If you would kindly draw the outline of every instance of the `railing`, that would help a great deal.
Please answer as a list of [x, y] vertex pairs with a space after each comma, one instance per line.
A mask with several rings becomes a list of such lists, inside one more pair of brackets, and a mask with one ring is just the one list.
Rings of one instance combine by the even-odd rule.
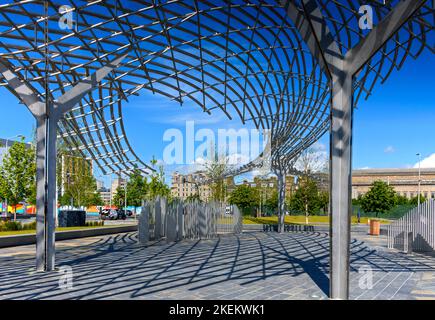
[[184, 237], [192, 239], [199, 238], [208, 238], [215, 237], [219, 234], [228, 233], [232, 233], [237, 234], [241, 232], [242, 228], [242, 216], [236, 206], [227, 206], [227, 205], [215, 202], [209, 203], [203, 203], [193, 202], [191, 203], [186, 203], [184, 207]]
[[435, 199], [430, 199], [409, 211], [406, 215], [390, 224], [388, 227], [388, 248], [401, 250], [406, 252], [417, 251], [423, 252], [432, 251], [435, 249]]
[[242, 230], [242, 215], [236, 206], [229, 206], [214, 202], [208, 203], [173, 201], [169, 203], [163, 198], [158, 198], [154, 201], [145, 203], [139, 216], [138, 233], [139, 242], [144, 244], [150, 240], [159, 240], [165, 237], [168, 242], [178, 241], [184, 239], [203, 239], [212, 238], [224, 233], [239, 234]]

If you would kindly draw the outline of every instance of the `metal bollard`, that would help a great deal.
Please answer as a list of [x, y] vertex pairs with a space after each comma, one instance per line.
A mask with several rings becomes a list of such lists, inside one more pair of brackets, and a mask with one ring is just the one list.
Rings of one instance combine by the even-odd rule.
[[406, 236], [407, 236], [407, 248], [406, 253], [408, 254], [412, 254], [413, 250], [413, 234], [412, 232], [408, 232]]

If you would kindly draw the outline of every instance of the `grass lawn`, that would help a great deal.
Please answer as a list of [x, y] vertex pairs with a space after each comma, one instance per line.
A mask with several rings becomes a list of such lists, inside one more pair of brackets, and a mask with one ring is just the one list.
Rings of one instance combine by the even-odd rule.
[[[97, 228], [103, 228], [118, 227], [115, 225], [107, 225], [103, 226], [90, 226], [70, 227], [66, 227], [56, 228], [56, 231], [68, 231], [79, 230]], [[20, 235], [31, 234], [35, 234], [37, 230], [19, 230], [17, 231], [1, 231], [0, 233], [0, 237], [3, 236]]]
[[[243, 219], [243, 224], [274, 224], [278, 223], [278, 217], [276, 216], [256, 218], [254, 217], [248, 217], [244, 216]], [[285, 216], [285, 224], [305, 224], [305, 216], [301, 215], [296, 216]], [[309, 224], [329, 223], [329, 216], [308, 216]], [[360, 224], [366, 224], [369, 218], [365, 217], [361, 217]], [[357, 217], [352, 216], [352, 224], [357, 224]], [[388, 220], [380, 219], [382, 224], [388, 224], [389, 222]]]

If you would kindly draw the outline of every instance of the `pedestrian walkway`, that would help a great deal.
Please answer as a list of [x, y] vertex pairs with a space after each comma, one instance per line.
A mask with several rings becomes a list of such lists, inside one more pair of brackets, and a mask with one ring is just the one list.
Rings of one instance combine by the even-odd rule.
[[[175, 243], [160, 242], [144, 247], [137, 245], [136, 232], [90, 238], [62, 241], [57, 244], [57, 263], [62, 272], [34, 273], [34, 246], [0, 249], [0, 299], [251, 299], [325, 299], [329, 290], [329, 236], [325, 233], [313, 233], [297, 232], [280, 234], [272, 232], [246, 232], [238, 236], [225, 236], [211, 240], [192, 240]], [[350, 299], [410, 299], [433, 298], [435, 258], [415, 254], [407, 255], [369, 247], [365, 241], [353, 239], [351, 245]], [[68, 270], [72, 270], [72, 287], [64, 286]]]

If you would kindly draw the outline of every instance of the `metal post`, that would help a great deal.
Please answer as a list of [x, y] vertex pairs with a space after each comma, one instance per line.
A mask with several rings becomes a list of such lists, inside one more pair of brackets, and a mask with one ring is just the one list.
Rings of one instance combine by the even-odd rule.
[[[8, 218], [8, 200], [9, 199], [5, 198], [5, 206], [6, 204], [5, 213], [6, 211], [5, 217]], [[6, 149], [5, 156], [7, 156], [8, 152], [8, 139], [6, 139]]]
[[285, 210], [285, 176], [281, 173], [283, 172], [279, 172], [277, 175], [278, 185], [278, 220], [279, 218], [278, 225], [278, 232], [282, 233], [284, 230]]
[[50, 271], [54, 270], [55, 262], [55, 223], [57, 210], [56, 197], [56, 158], [57, 152], [56, 148], [57, 128], [57, 120], [51, 117], [46, 119], [47, 124], [46, 128], [48, 132], [47, 138], [46, 157], [46, 188], [45, 204], [46, 208], [45, 220], [46, 230], [46, 235], [45, 239], [46, 243], [46, 265], [45, 270]]
[[112, 207], [112, 174], [110, 174], [110, 193], [109, 206], [110, 210]]
[[38, 118], [37, 121], [36, 137], [37, 135], [36, 152], [36, 165], [37, 169], [36, 171], [37, 187], [36, 194], [37, 192], [36, 203], [36, 271], [45, 271], [45, 236], [46, 238], [45, 229], [45, 213], [44, 209], [45, 205], [45, 181], [46, 177], [45, 172], [46, 153], [45, 149], [46, 145], [46, 137], [45, 132], [47, 123], [42, 118]]
[[[419, 153], [415, 154], [419, 157], [418, 168], [418, 208], [420, 208], [420, 202], [421, 184], [421, 154]], [[419, 209], [418, 209], [419, 211], [421, 210]]]
[[351, 159], [352, 137], [352, 76], [348, 73], [338, 71], [333, 75], [332, 84], [332, 100], [330, 142], [330, 172], [331, 176], [330, 191], [330, 210], [331, 214], [330, 225], [330, 245], [331, 249], [330, 262], [331, 269], [330, 280], [330, 297], [333, 299], [348, 299], [349, 263], [350, 226], [351, 180]]
[[126, 216], [127, 214], [127, 178], [124, 183], [125, 194], [124, 205], [124, 212]]
[[[0, 58], [0, 71], [2, 75], [28, 108], [37, 121], [37, 143], [36, 147], [37, 161], [37, 195], [36, 204], [37, 210], [36, 225], [36, 270], [41, 271], [49, 271], [54, 269], [56, 197], [56, 143], [57, 123], [63, 114], [71, 110], [83, 97], [86, 93], [92, 90], [113, 70], [127, 57], [127, 53], [117, 58], [108, 65], [101, 68], [89, 77], [79, 82], [62, 96], [58, 98], [56, 103], [50, 100], [50, 92], [48, 84], [49, 62], [47, 43], [48, 43], [48, 19], [45, 20], [46, 61], [45, 102], [43, 102], [27, 83], [20, 80], [14, 72]], [[45, 16], [48, 16], [48, 2], [44, 1]]]

